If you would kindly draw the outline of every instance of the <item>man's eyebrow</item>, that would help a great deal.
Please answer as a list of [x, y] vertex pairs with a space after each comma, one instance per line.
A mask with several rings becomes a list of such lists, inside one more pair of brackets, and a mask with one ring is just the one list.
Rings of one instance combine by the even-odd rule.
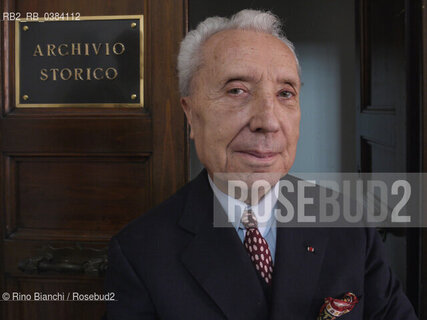
[[249, 82], [254, 81], [254, 77], [249, 75], [234, 75], [225, 77], [224, 78], [222, 82], [224, 84], [223, 87], [224, 87], [229, 83], [236, 81]]
[[[250, 82], [254, 82], [256, 81], [255, 77], [250, 75], [237, 74], [235, 75], [227, 76], [222, 79], [221, 83], [223, 84], [222, 88], [223, 88], [228, 84], [235, 81]], [[278, 79], [278, 83], [286, 84], [291, 86], [296, 89], [299, 87], [300, 82], [298, 78], [288, 77], [290, 78], [286, 78]]]
[[291, 86], [295, 88], [296, 90], [299, 87], [300, 83], [299, 79], [293, 78], [288, 78], [284, 79], [280, 79], [279, 82], [280, 83], [286, 84]]

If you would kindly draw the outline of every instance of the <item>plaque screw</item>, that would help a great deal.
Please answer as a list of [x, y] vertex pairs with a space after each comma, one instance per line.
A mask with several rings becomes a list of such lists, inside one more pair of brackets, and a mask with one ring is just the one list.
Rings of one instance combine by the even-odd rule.
[[23, 95], [22, 99], [23, 97], [23, 100], [28, 100], [29, 98], [29, 96], [27, 95]]
[[131, 24], [131, 28], [136, 28], [137, 24], [134, 22], [132, 23]]
[[134, 100], [138, 97], [137, 96], [136, 94], [132, 94], [131, 97], [132, 100]]
[[26, 31], [30, 29], [29, 28], [27, 25], [24, 25], [22, 29], [24, 30], [22, 31]]

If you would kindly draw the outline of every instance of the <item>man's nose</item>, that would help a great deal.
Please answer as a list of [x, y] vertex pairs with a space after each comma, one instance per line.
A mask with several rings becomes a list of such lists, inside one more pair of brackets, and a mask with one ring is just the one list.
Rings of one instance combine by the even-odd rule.
[[256, 132], [277, 132], [280, 128], [280, 124], [276, 114], [278, 110], [276, 105], [277, 103], [274, 96], [264, 94], [259, 96], [255, 100], [253, 104], [253, 111], [249, 126], [251, 131]]

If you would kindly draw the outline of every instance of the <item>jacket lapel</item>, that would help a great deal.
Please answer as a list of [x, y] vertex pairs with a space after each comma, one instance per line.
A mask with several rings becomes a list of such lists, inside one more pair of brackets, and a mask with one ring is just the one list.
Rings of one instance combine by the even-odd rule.
[[[313, 294], [316, 292], [321, 267], [328, 240], [328, 234], [327, 229], [314, 227], [310, 228], [291, 227], [278, 223], [276, 244], [275, 263], [273, 277], [273, 295], [271, 309], [271, 319], [274, 320], [289, 317], [295, 320], [306, 319], [312, 303]], [[318, 216], [318, 211], [315, 206], [306, 206], [306, 215]], [[297, 208], [297, 197], [296, 193], [284, 195], [291, 202], [296, 210]], [[278, 202], [278, 210], [285, 210], [282, 205]], [[313, 248], [315, 252], [310, 252], [309, 247]], [[294, 180], [291, 176], [287, 178]]]
[[[271, 310], [271, 319], [283, 319], [286, 315], [291, 316], [293, 320], [305, 319], [312, 303], [312, 296], [316, 292], [318, 279], [322, 263], [324, 251], [326, 247], [326, 237], [321, 236], [323, 230], [319, 229], [285, 228], [280, 228], [277, 234], [276, 259], [274, 268], [273, 283], [273, 296]], [[315, 247], [315, 253], [307, 252], [307, 246]]]
[[[193, 277], [229, 319], [268, 319], [268, 308], [263, 289], [259, 281], [255, 270], [234, 228], [230, 223], [228, 228], [213, 227], [213, 217], [214, 197], [208, 181], [206, 170], [192, 183], [192, 188], [189, 194], [180, 224], [186, 230], [194, 233], [194, 238], [182, 254], [181, 259], [184, 265]], [[221, 218], [226, 219], [224, 211]], [[220, 208], [219, 204], [215, 208]]]

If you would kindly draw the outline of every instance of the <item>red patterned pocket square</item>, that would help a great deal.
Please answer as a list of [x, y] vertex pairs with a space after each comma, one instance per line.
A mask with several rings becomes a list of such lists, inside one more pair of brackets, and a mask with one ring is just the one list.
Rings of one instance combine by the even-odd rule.
[[341, 299], [335, 299], [331, 297], [325, 298], [325, 302], [322, 306], [319, 313], [317, 320], [333, 320], [351, 311], [358, 302], [359, 301], [356, 295], [348, 291]]

